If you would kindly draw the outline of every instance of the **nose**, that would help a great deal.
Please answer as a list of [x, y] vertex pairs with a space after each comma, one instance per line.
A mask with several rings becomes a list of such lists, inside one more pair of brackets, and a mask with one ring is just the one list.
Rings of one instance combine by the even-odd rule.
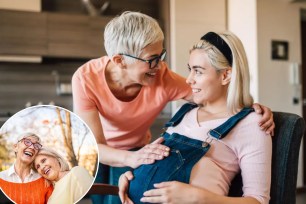
[[34, 145], [32, 142], [31, 145], [30, 145], [27, 147], [35, 150]]
[[186, 83], [190, 85], [194, 84], [195, 82], [193, 78], [193, 74], [192, 71], [191, 71], [188, 76], [186, 80]]
[[37, 170], [39, 174], [43, 175], [44, 173], [44, 166], [42, 166]]

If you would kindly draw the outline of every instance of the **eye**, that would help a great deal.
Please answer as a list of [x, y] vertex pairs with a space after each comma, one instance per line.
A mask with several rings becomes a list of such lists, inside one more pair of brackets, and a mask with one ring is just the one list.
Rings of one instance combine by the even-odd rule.
[[202, 73], [199, 69], [195, 69], [195, 74], [202, 74]]
[[36, 150], [37, 150], [41, 149], [42, 145], [38, 143], [34, 143], [33, 145]]
[[46, 159], [42, 159], [42, 163], [45, 163]]
[[36, 166], [37, 171], [40, 167], [40, 165], [36, 165]]
[[32, 144], [30, 140], [26, 139], [24, 141], [27, 146], [30, 146]]

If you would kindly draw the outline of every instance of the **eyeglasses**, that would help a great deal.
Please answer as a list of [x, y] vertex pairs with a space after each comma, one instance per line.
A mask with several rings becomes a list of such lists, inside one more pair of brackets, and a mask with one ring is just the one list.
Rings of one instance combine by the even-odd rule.
[[33, 145], [34, 149], [39, 150], [43, 147], [42, 146], [40, 143], [34, 143], [30, 140], [25, 138], [22, 139], [17, 142], [19, 142], [23, 140], [24, 144], [28, 147], [31, 147], [29, 146]]
[[136, 59], [144, 62], [149, 63], [149, 68], [152, 69], [153, 69], [158, 65], [159, 61], [163, 61], [165, 58], [166, 54], [166, 50], [164, 48], [162, 52], [159, 56], [158, 56], [151, 59], [147, 60], [133, 56], [132, 55], [124, 54], [121, 53], [120, 55], [122, 55]]

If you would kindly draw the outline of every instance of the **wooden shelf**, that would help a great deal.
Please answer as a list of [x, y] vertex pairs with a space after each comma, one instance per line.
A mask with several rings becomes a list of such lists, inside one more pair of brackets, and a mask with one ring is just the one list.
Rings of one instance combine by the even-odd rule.
[[28, 55], [43, 55], [47, 53], [47, 45], [46, 14], [44, 13], [28, 12], [18, 11], [14, 11], [0, 10], [0, 54], [5, 55], [13, 54]]
[[112, 17], [92, 17], [84, 15], [68, 14], [61, 14], [44, 12], [40, 13], [34, 12], [12, 11], [6, 10], [0, 10], [0, 55], [34, 55], [52, 57], [83, 58], [93, 58], [101, 56], [105, 54], [103, 43], [103, 35], [104, 27], [111, 18]]

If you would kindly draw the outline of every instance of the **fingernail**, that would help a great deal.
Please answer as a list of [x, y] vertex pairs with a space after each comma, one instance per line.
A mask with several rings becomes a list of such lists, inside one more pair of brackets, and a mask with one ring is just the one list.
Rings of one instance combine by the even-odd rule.
[[171, 149], [168, 147], [166, 147], [165, 150], [168, 151]]
[[168, 152], [164, 152], [164, 156], [168, 156], [170, 154]]

